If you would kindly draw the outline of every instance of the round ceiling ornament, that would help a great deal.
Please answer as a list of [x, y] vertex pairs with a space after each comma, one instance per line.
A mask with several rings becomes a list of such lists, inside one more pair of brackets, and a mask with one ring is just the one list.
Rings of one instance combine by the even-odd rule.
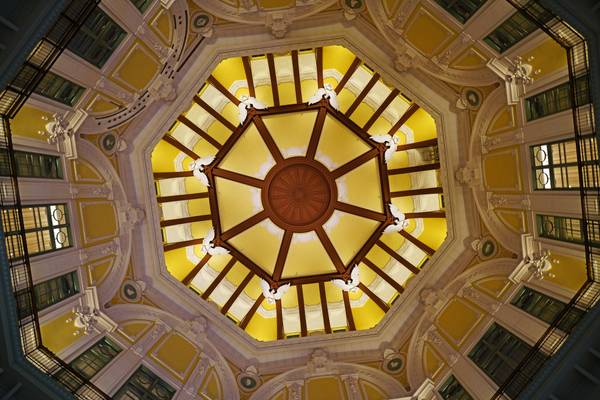
[[142, 294], [146, 287], [145, 283], [142, 281], [136, 281], [128, 279], [124, 281], [121, 287], [120, 294], [123, 300], [130, 303], [137, 303], [141, 300]]
[[190, 21], [191, 30], [205, 37], [210, 37], [214, 31], [213, 27], [214, 23], [214, 17], [211, 15], [200, 11], [192, 14]]
[[482, 260], [487, 260], [492, 258], [496, 256], [498, 252], [498, 247], [495, 240], [489, 236], [485, 236], [474, 240], [471, 244], [472, 248], [477, 252], [478, 257]]
[[391, 374], [396, 374], [400, 372], [404, 367], [405, 363], [405, 359], [403, 355], [391, 349], [386, 349], [384, 352], [384, 359], [382, 365], [383, 370]]
[[254, 366], [250, 366], [243, 371], [238, 374], [237, 379], [238, 384], [242, 390], [242, 391], [246, 392], [250, 392], [255, 390], [259, 386], [261, 382], [260, 377], [257, 370]]

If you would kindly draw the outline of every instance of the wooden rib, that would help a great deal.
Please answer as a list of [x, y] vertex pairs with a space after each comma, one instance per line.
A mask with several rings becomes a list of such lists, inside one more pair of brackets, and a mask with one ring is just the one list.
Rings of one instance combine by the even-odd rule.
[[247, 82], [250, 97], [254, 97], [256, 96], [251, 67], [250, 58], [247, 56], [243, 57], [242, 56], [242, 60], [245, 74]]
[[279, 250], [278, 255], [273, 274], [273, 280], [278, 281], [280, 280], [290, 247], [292, 238], [294, 232], [286, 230], [282, 239]]
[[164, 227], [183, 224], [188, 223], [198, 222], [211, 220], [211, 215], [209, 214], [210, 215], [205, 215], [193, 216], [181, 218], [165, 220], [160, 221], [160, 227]]
[[221, 240], [225, 241], [239, 234], [253, 226], [259, 223], [268, 217], [267, 212], [263, 210], [259, 213], [247, 219], [235, 226], [226, 231], [221, 234]]
[[434, 254], [435, 250], [430, 247], [417, 238], [416, 238], [410, 234], [403, 230], [399, 232], [401, 236], [402, 236], [424, 252], [430, 256]]
[[443, 188], [441, 187], [436, 187], [432, 188], [427, 188], [407, 190], [391, 192], [391, 194], [390, 194], [392, 198], [412, 196], [419, 195], [432, 194], [436, 194], [443, 193]]
[[394, 175], [412, 173], [440, 169], [440, 162], [428, 164], [406, 167], [387, 170], [389, 175]]
[[315, 229], [315, 230], [319, 238], [328, 255], [332, 261], [337, 271], [342, 274], [345, 273], [345, 267], [337, 252], [334, 247], [329, 238], [327, 234], [321, 226]]
[[323, 88], [324, 86], [323, 69], [323, 49], [324, 48], [320, 47], [316, 49], [315, 54], [316, 62], [317, 78], [317, 82], [318, 88]]
[[155, 172], [154, 171], [153, 176], [155, 180], [170, 179], [176, 178], [191, 177], [193, 176], [193, 171], [177, 171], [175, 172]]
[[222, 115], [214, 109], [207, 103], [198, 96], [194, 96], [194, 102], [195, 102], [212, 116], [227, 128], [232, 131], [232, 132], [236, 130], [236, 126], [235, 126], [228, 120]]
[[182, 283], [186, 286], [188, 286], [194, 278], [200, 271], [204, 265], [208, 262], [211, 257], [211, 255], [210, 254], [206, 254], [194, 268], [186, 275], [182, 281]]
[[191, 193], [179, 195], [161, 196], [157, 197], [158, 203], [165, 203], [170, 202], [185, 201], [197, 199], [208, 198], [208, 192], [201, 192], [197, 193]]
[[372, 149], [364, 153], [343, 165], [331, 172], [333, 179], [336, 179], [344, 175], [365, 163], [374, 158], [379, 154], [379, 150], [376, 148], [372, 148]]
[[213, 86], [227, 98], [234, 104], [237, 106], [240, 104], [240, 100], [236, 98], [234, 94], [232, 93], [226, 88], [212, 75], [211, 74], [207, 80], [208, 84], [209, 83]]
[[336, 94], [339, 94], [361, 63], [361, 61], [357, 56], [353, 61], [349, 68], [346, 72], [343, 77], [338, 84], [335, 89]]
[[259, 188], [263, 188], [263, 182], [262, 180], [245, 175], [235, 172], [226, 170], [219, 168], [213, 168], [211, 171], [212, 175], [215, 176], [241, 183], [251, 186]]
[[223, 307], [222, 306], [221, 312], [224, 316], [226, 314], [229, 309], [233, 304], [250, 281], [253, 277], [254, 275], [252, 271], [249, 271], [245, 278], [244, 279], [239, 285], [236, 289], [235, 291]]
[[356, 98], [345, 114], [349, 118], [352, 114], [358, 107], [362, 102], [369, 92], [377, 82], [381, 76], [377, 73], [375, 73], [367, 84]]
[[213, 146], [218, 149], [222, 148], [222, 144], [215, 139], [199, 127], [186, 117], [182, 115], [178, 116], [178, 120], [201, 137], [203, 139], [210, 143]]
[[301, 336], [303, 337], [307, 336], [308, 332], [307, 330], [306, 315], [304, 299], [302, 287], [302, 285], [296, 285], [297, 292], [297, 296], [299, 308], [300, 320], [301, 332]]
[[202, 244], [203, 240], [202, 238], [198, 239], [194, 239], [164, 244], [163, 247], [164, 252], [166, 252], [177, 249], [190, 246]]
[[406, 144], [400, 145], [397, 147], [397, 151], [405, 151], [407, 150], [421, 148], [435, 146], [437, 145], [437, 139], [433, 139]]
[[417, 274], [421, 271], [413, 265], [392, 249], [379, 239], [376, 243], [380, 248], [386, 252], [395, 259], [412, 272], [412, 273]]
[[296, 99], [296, 103], [299, 104], [303, 103], [302, 98], [301, 79], [299, 69], [298, 51], [294, 49], [291, 54], [293, 69], [294, 82]]
[[353, 316], [350, 302], [349, 295], [347, 291], [343, 290], [342, 292], [345, 310], [348, 327], [349, 330], [352, 331], [356, 330], [355, 324]]
[[275, 142], [272, 136], [260, 116], [256, 116], [253, 118], [256, 127], [259, 133], [266, 145], [274, 159], [276, 163], [283, 162], [284, 158], [279, 148]]
[[381, 269], [375, 264], [365, 257], [362, 262], [366, 265], [383, 279], [398, 292], [401, 293], [404, 291], [404, 288], [396, 281]]
[[245, 329], [252, 318], [256, 312], [261, 303], [263, 302], [264, 298], [264, 294], [261, 293], [256, 300], [253, 305], [240, 323], [239, 326], [241, 329]]
[[220, 283], [233, 267], [237, 260], [233, 256], [230, 260], [222, 270], [205, 291], [201, 296], [202, 298], [206, 300], [214, 290]]
[[365, 285], [361, 282], [358, 286], [370, 299], [374, 302], [385, 312], [389, 311], [389, 306], [382, 300], [376, 295]]
[[324, 282], [320, 281], [319, 284], [320, 301], [322, 310], [324, 324], [325, 332], [328, 333], [332, 333], [329, 315], [328, 313], [328, 309], [326, 293], [325, 289]]
[[181, 143], [171, 135], [165, 135], [163, 138], [164, 141], [168, 143], [194, 160], [196, 160], [201, 157], [198, 155], [193, 151]]
[[412, 103], [409, 107], [396, 123], [391, 128], [388, 133], [390, 135], [394, 135], [407, 121], [419, 108], [418, 104]]
[[267, 54], [267, 58], [269, 70], [271, 85], [274, 104], [276, 106], [280, 105], [279, 93], [277, 79], [276, 75], [276, 71], [273, 54]]
[[360, 207], [350, 204], [337, 201], [334, 207], [338, 210], [351, 214], [365, 218], [374, 220], [382, 222], [387, 220], [387, 216], [385, 214], [364, 208]]
[[445, 218], [446, 216], [445, 211], [441, 210], [439, 211], [432, 211], [420, 212], [406, 213], [405, 215], [407, 219], [416, 218]]
[[316, 152], [319, 142], [326, 116], [327, 112], [325, 107], [320, 108], [314, 125], [306, 155], [307, 158], [312, 159], [315, 157]]
[[372, 126], [383, 113], [396, 97], [400, 92], [398, 89], [393, 89], [388, 96], [371, 117], [363, 127], [363, 129], [366, 133]]
[[277, 335], [277, 339], [280, 340], [284, 338], [284, 329], [283, 322], [282, 307], [281, 300], [279, 299], [275, 301], [276, 307], [276, 315]]

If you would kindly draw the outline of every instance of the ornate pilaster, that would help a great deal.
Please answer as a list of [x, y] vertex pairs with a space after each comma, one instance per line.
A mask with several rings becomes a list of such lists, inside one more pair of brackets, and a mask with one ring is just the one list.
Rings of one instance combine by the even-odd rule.
[[359, 379], [358, 374], [352, 374], [348, 375], [341, 375], [341, 379], [345, 386], [348, 396], [348, 400], [361, 400], [362, 398], [361, 392], [359, 384]]

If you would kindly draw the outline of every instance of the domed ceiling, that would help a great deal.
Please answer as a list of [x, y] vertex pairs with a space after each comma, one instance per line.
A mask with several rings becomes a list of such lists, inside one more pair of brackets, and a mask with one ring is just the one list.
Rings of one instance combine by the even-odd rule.
[[436, 127], [433, 118], [397, 89], [386, 84], [379, 75], [348, 50], [338, 45], [321, 48], [225, 59], [212, 72], [186, 112], [180, 115], [152, 152], [152, 165], [160, 209], [165, 262], [170, 273], [204, 300], [216, 304], [222, 313], [253, 337], [264, 341], [350, 330], [362, 330], [374, 327], [446, 237], [446, 224], [439, 170]]

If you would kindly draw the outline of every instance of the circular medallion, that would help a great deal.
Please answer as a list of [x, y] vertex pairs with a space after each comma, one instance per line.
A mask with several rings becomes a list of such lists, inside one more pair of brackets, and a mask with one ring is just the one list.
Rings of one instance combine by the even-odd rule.
[[135, 303], [140, 301], [142, 297], [142, 293], [144, 289], [138, 282], [129, 279], [124, 281], [123, 285], [121, 287], [121, 297], [126, 301], [131, 303]]
[[383, 361], [383, 369], [387, 372], [393, 374], [400, 372], [404, 366], [404, 359], [402, 355], [396, 352], [394, 352], [385, 357]]
[[273, 222], [282, 228], [296, 232], [307, 232], [324, 223], [333, 214], [333, 206], [337, 196], [337, 189], [335, 183], [329, 171], [320, 163], [301, 157], [294, 157], [277, 164], [267, 175], [265, 188], [262, 192], [263, 207], [271, 214]]
[[461, 94], [462, 101], [467, 108], [471, 110], [477, 110], [481, 105], [482, 100], [483, 96], [482, 92], [474, 88], [465, 88]]
[[198, 13], [193, 14], [191, 18], [191, 30], [197, 33], [204, 34], [212, 30], [214, 19], [212, 15], [201, 12], [196, 12]]

